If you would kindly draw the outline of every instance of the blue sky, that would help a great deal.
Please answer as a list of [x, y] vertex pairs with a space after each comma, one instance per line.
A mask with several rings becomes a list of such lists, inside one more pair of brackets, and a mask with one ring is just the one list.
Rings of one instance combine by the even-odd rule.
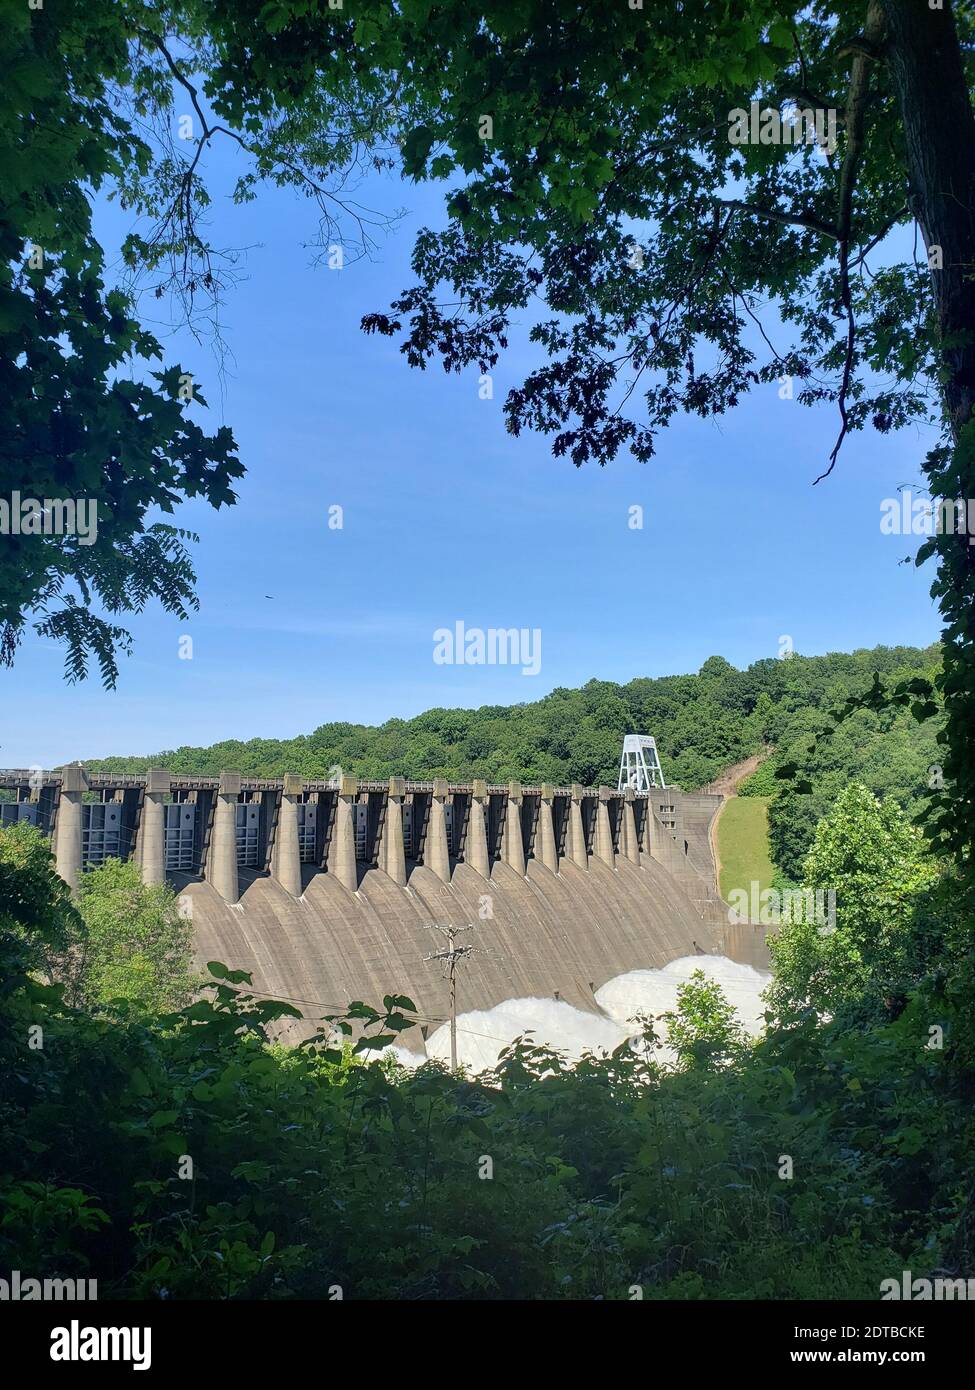
[[[0, 765], [51, 765], [75, 758], [141, 753], [229, 738], [288, 737], [334, 719], [376, 723], [432, 707], [536, 700], [556, 686], [695, 670], [715, 652], [740, 666], [778, 653], [783, 634], [803, 653], [935, 640], [940, 627], [928, 591], [933, 571], [898, 563], [918, 542], [880, 534], [880, 503], [902, 483], [917, 487], [927, 438], [913, 430], [885, 439], [871, 433], [850, 436], [833, 477], [814, 488], [838, 428], [834, 410], [806, 411], [769, 385], [719, 421], [681, 420], [659, 438], [657, 458], [644, 466], [625, 456], [603, 470], [552, 459], [544, 437], [506, 435], [502, 410], [505, 393], [537, 359], [522, 340], [494, 374], [494, 400], [479, 399], [477, 372], [447, 377], [437, 363], [423, 374], [407, 367], [393, 340], [368, 338], [358, 329], [361, 313], [381, 309], [411, 280], [408, 262], [415, 228], [441, 222], [433, 190], [389, 181], [369, 191], [372, 203], [408, 212], [374, 258], [334, 270], [312, 266], [315, 207], [287, 190], [266, 190], [251, 206], [231, 207], [222, 152], [208, 158], [217, 193], [211, 222], [217, 244], [250, 247], [222, 316], [233, 360], [221, 393], [213, 354], [183, 332], [164, 338], [168, 356], [195, 374], [210, 402], [200, 424], [231, 424], [248, 472], [232, 510], [186, 504], [176, 519], [202, 536], [195, 553], [202, 610], [186, 625], [154, 608], [124, 620], [136, 639], [115, 692], [63, 684], [61, 650], [27, 638], [12, 672], [0, 673]], [[525, 677], [517, 667], [435, 665], [433, 631], [461, 621], [470, 626], [540, 629], [541, 671]], [[129, 226], [114, 209], [101, 208], [100, 229], [110, 239]], [[644, 508], [643, 530], [629, 529], [629, 507]], [[327, 527], [332, 505], [343, 507], [343, 530]], [[193, 658], [179, 659], [180, 637], [193, 638]]]

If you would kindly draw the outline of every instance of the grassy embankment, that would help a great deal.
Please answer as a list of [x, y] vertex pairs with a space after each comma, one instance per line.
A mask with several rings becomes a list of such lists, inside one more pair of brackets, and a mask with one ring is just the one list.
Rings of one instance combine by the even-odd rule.
[[752, 882], [757, 882], [761, 891], [771, 886], [773, 870], [769, 852], [767, 810], [770, 798], [754, 797], [733, 797], [727, 801], [721, 810], [715, 830], [715, 838], [720, 864], [719, 889], [726, 902], [734, 889], [749, 890]]

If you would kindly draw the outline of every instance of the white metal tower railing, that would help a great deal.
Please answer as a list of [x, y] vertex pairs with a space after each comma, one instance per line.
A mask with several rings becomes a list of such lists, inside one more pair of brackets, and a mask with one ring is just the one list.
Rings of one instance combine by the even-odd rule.
[[648, 792], [652, 789], [666, 786], [655, 741], [652, 736], [629, 734], [624, 736], [618, 783], [618, 791], [631, 786], [635, 792]]

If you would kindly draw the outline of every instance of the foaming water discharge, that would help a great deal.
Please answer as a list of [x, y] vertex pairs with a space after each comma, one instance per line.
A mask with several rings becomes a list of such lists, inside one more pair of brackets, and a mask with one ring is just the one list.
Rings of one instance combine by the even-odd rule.
[[716, 954], [679, 958], [658, 969], [630, 971], [611, 980], [595, 992], [596, 1001], [604, 1012], [621, 1024], [630, 1023], [638, 1014], [655, 1015], [676, 1008], [678, 990], [697, 970], [719, 985], [747, 1032], [753, 1037], [762, 1032], [764, 1007], [760, 997], [771, 976]]
[[[562, 1052], [571, 1061], [576, 1061], [586, 1052], [608, 1054], [628, 1037], [630, 1030], [622, 1027], [614, 1020], [581, 1010], [563, 1001], [534, 998], [510, 999], [488, 1010], [467, 1012], [458, 1018], [458, 1062], [475, 1072], [495, 1067], [501, 1051], [517, 1038], [527, 1034], [526, 1041]], [[448, 1062], [450, 1054], [449, 1025], [444, 1025], [429, 1037], [426, 1048], [428, 1056]]]
[[[465, 1012], [457, 1018], [458, 1063], [475, 1073], [495, 1067], [502, 1050], [517, 1038], [527, 1035], [526, 1041], [561, 1052], [572, 1063], [588, 1052], [606, 1056], [638, 1030], [637, 1015], [658, 1015], [677, 1008], [678, 989], [697, 971], [719, 984], [749, 1036], [758, 1036], [763, 1026], [761, 994], [770, 979], [767, 974], [717, 955], [697, 955], [678, 958], [662, 968], [630, 971], [613, 978], [595, 992], [602, 1015], [584, 1011], [562, 1001], [536, 998], [509, 999], [490, 1009]], [[426, 1056], [447, 1062], [450, 1054], [449, 1026], [445, 1024], [428, 1038]], [[397, 1047], [397, 1061], [419, 1066], [425, 1058]], [[673, 1053], [665, 1045], [656, 1054], [659, 1061], [672, 1060]], [[665, 1034], [665, 1027], [658, 1024], [658, 1033]]]

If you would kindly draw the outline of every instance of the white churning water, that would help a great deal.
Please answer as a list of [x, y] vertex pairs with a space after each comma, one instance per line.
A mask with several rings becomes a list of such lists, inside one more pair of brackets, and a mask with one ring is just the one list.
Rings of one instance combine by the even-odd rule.
[[[587, 1052], [608, 1054], [636, 1031], [635, 1019], [637, 1014], [658, 1015], [676, 1007], [678, 989], [697, 969], [719, 984], [749, 1035], [758, 1036], [763, 1025], [761, 996], [770, 976], [721, 956], [699, 955], [677, 959], [661, 969], [630, 971], [609, 981], [594, 993], [604, 1016], [579, 1009], [563, 1001], [539, 998], [510, 999], [488, 1010], [477, 1010], [458, 1015], [458, 1061], [474, 1073], [494, 1067], [501, 1051], [517, 1037], [531, 1032], [528, 1041], [566, 1054], [574, 1062]], [[449, 1024], [444, 1024], [427, 1039], [427, 1056], [450, 1061]], [[423, 1057], [398, 1046], [387, 1050], [405, 1065], [421, 1065]], [[670, 1050], [663, 1047], [657, 1054], [660, 1060], [669, 1060]]]

